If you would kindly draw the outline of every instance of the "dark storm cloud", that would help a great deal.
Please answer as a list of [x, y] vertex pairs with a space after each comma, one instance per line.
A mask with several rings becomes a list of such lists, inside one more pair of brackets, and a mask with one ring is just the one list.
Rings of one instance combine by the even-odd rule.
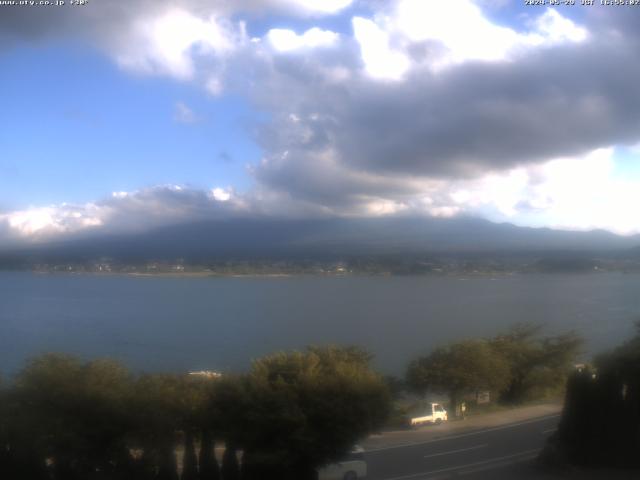
[[471, 63], [434, 76], [424, 72], [416, 72], [405, 83], [389, 87], [374, 85], [354, 89], [346, 106], [341, 98], [334, 107], [340, 119], [333, 135], [343, 160], [357, 166], [377, 170], [432, 175], [471, 175], [494, 169], [501, 169], [528, 162], [542, 161], [553, 157], [579, 154], [598, 147], [619, 143], [637, 142], [640, 137], [640, 96], [637, 89], [640, 76], [640, 58], [634, 45], [627, 42], [624, 49], [595, 43], [589, 46], [557, 48], [539, 52], [513, 63]]
[[[287, 86], [286, 96], [277, 91], [267, 90], [283, 106], [302, 120], [302, 125], [292, 126], [286, 115], [266, 130], [264, 145], [279, 152], [289, 149], [289, 157], [331, 148], [340, 163], [353, 169], [371, 172], [448, 177], [470, 176], [529, 162], [539, 162], [554, 157], [580, 154], [598, 147], [619, 143], [636, 143], [640, 138], [640, 95], [637, 88], [640, 75], [640, 58], [636, 34], [617, 38], [614, 34], [581, 44], [551, 47], [525, 53], [515, 60], [507, 62], [469, 62], [435, 74], [424, 68], [415, 68], [405, 81], [381, 82], [360, 77], [347, 85], [335, 86], [314, 81], [312, 74], [301, 75], [297, 67], [289, 67], [288, 79], [279, 81]], [[300, 91], [312, 85], [306, 93]]]

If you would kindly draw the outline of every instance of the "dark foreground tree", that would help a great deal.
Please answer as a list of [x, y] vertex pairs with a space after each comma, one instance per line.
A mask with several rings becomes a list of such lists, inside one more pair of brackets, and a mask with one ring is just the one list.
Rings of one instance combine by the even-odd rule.
[[0, 479], [23, 478], [38, 480], [49, 479], [45, 464], [43, 447], [35, 436], [37, 432], [37, 423], [20, 409], [20, 399], [9, 389], [8, 385], [0, 384]]
[[202, 433], [199, 460], [199, 470], [200, 480], [220, 480], [220, 475], [219, 466], [215, 454], [215, 443], [211, 431], [205, 427]]
[[407, 370], [406, 379], [408, 385], [415, 390], [421, 392], [427, 391], [446, 392], [450, 399], [450, 410], [454, 415], [457, 410], [457, 406], [463, 395], [481, 390], [489, 390], [494, 393], [499, 393], [508, 385], [509, 381], [510, 370], [505, 358], [492, 349], [490, 343], [484, 340], [467, 340], [435, 349], [431, 354], [417, 359], [411, 362]]
[[595, 362], [595, 368], [583, 368], [571, 375], [568, 382], [564, 409], [557, 433], [550, 439], [543, 455], [544, 459], [582, 465], [593, 466], [640, 467], [640, 459], [638, 455], [640, 448], [640, 325], [635, 338], [609, 353], [599, 356]]
[[328, 347], [324, 348], [310, 348], [307, 352], [279, 353], [255, 361], [250, 374], [243, 380], [244, 414], [238, 439], [243, 450], [243, 480], [258, 478], [270, 478], [306, 480], [315, 478], [317, 467], [336, 461], [349, 451], [357, 441], [382, 425], [390, 409], [390, 395], [384, 380], [369, 368], [370, 355], [360, 349], [352, 348]]
[[[205, 439], [204, 430], [208, 430], [211, 417], [208, 411], [208, 406], [214, 382], [218, 379], [208, 377], [187, 375], [180, 377], [180, 394], [178, 398], [180, 402], [180, 416], [178, 420], [179, 427], [183, 434], [184, 447], [183, 464], [181, 480], [198, 480], [201, 476], [195, 446], [196, 439], [199, 435], [201, 439], [201, 447], [212, 449], [211, 437]], [[211, 461], [215, 459], [212, 451], [204, 454], [204, 473], [208, 479], [213, 475]]]
[[[46, 355], [33, 359], [16, 378], [13, 393], [15, 410], [11, 420], [15, 434], [12, 444], [16, 449], [16, 455], [31, 455], [37, 451], [37, 466], [47, 457], [51, 461], [54, 480], [64, 480], [85, 478], [99, 474], [125, 477], [130, 466], [126, 438], [130, 425], [128, 404], [131, 382], [129, 373], [120, 365], [111, 361], [101, 360], [85, 363], [75, 358], [62, 355]], [[20, 439], [27, 434], [28, 440]]]
[[233, 443], [229, 442], [225, 445], [225, 450], [223, 455], [221, 472], [223, 480], [240, 480], [240, 468], [237, 457], [237, 448]]
[[187, 430], [185, 433], [185, 440], [184, 438], [185, 449], [183, 457], [183, 466], [181, 480], [199, 480], [198, 463], [194, 442], [194, 436], [191, 430]]
[[575, 373], [569, 377], [564, 408], [558, 430], [547, 444], [543, 454], [544, 460], [587, 466], [597, 466], [636, 467], [640, 466], [637, 453], [640, 448], [640, 426], [638, 420], [638, 398], [629, 395], [625, 381], [615, 372], [586, 369]]
[[182, 377], [175, 375], [159, 374], [141, 376], [135, 381], [132, 408], [135, 413], [135, 420], [134, 427], [131, 437], [131, 445], [143, 451], [143, 464], [157, 471], [155, 478], [159, 480], [177, 480], [178, 476], [175, 450], [177, 445], [177, 431], [183, 426], [184, 412], [184, 394]]

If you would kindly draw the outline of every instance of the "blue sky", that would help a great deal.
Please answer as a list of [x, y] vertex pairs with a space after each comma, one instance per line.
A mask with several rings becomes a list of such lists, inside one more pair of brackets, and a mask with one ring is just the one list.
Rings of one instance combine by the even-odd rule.
[[[252, 124], [264, 120], [264, 116], [250, 107], [245, 99], [234, 95], [213, 98], [205, 91], [185, 82], [177, 82], [167, 78], [132, 75], [120, 69], [107, 58], [90, 48], [79, 48], [71, 43], [53, 42], [43, 47], [18, 46], [0, 57], [0, 68], [3, 72], [0, 119], [3, 126], [0, 136], [3, 152], [0, 186], [4, 208], [17, 209], [38, 205], [65, 202], [87, 202], [117, 191], [128, 191], [143, 187], [168, 183], [187, 184], [202, 188], [212, 185], [233, 185], [242, 192], [252, 184], [245, 171], [246, 164], [258, 162], [261, 152], [249, 134]], [[178, 102], [193, 106], [194, 122], [185, 124], [176, 118], [176, 106]]]
[[72, 235], [91, 227], [115, 231], [187, 220], [249, 214], [279, 216], [473, 215], [517, 224], [584, 230], [598, 227], [625, 234], [640, 232], [640, 222], [632, 212], [640, 191], [640, 134], [633, 126], [640, 121], [640, 104], [635, 99], [639, 44], [638, 22], [626, 9], [575, 6], [552, 8], [528, 7], [516, 0], [456, 0], [451, 2], [334, 0], [247, 0], [228, 2], [135, 0], [126, 4], [105, 0], [82, 7], [48, 9], [1, 7], [0, 100], [0, 243]]

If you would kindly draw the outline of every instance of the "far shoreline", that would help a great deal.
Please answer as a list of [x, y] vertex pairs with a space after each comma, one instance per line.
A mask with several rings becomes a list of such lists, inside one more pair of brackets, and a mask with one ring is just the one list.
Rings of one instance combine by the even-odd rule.
[[117, 271], [113, 272], [87, 271], [53, 271], [22, 269], [0, 269], [0, 273], [27, 273], [36, 275], [67, 276], [121, 277], [144, 278], [183, 278], [187, 279], [194, 278], [289, 278], [297, 277], [338, 278], [387, 278], [391, 277], [398, 278], [406, 277], [421, 278], [451, 278], [461, 280], [484, 279], [495, 280], [518, 276], [535, 275], [552, 275], [592, 276], [606, 274], [635, 275], [640, 273], [635, 271], [610, 270], [586, 271], [517, 271], [495, 272], [434, 272], [412, 273], [376, 272], [289, 272], [267, 273], [254, 272], [248, 273], [232, 273], [207, 271], [195, 272], [125, 272]]

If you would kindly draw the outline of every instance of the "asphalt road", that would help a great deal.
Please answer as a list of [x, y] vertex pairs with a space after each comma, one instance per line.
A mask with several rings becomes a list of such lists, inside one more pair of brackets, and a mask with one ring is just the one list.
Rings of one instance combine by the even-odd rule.
[[[556, 428], [560, 416], [555, 414], [503, 425], [445, 435], [438, 438], [425, 438], [415, 437], [415, 441], [401, 445], [369, 449], [365, 456], [368, 466], [368, 480], [438, 480], [450, 478], [480, 479], [523, 478], [536, 478], [531, 463], [542, 448], [547, 438]], [[426, 430], [434, 427], [422, 427]]]

